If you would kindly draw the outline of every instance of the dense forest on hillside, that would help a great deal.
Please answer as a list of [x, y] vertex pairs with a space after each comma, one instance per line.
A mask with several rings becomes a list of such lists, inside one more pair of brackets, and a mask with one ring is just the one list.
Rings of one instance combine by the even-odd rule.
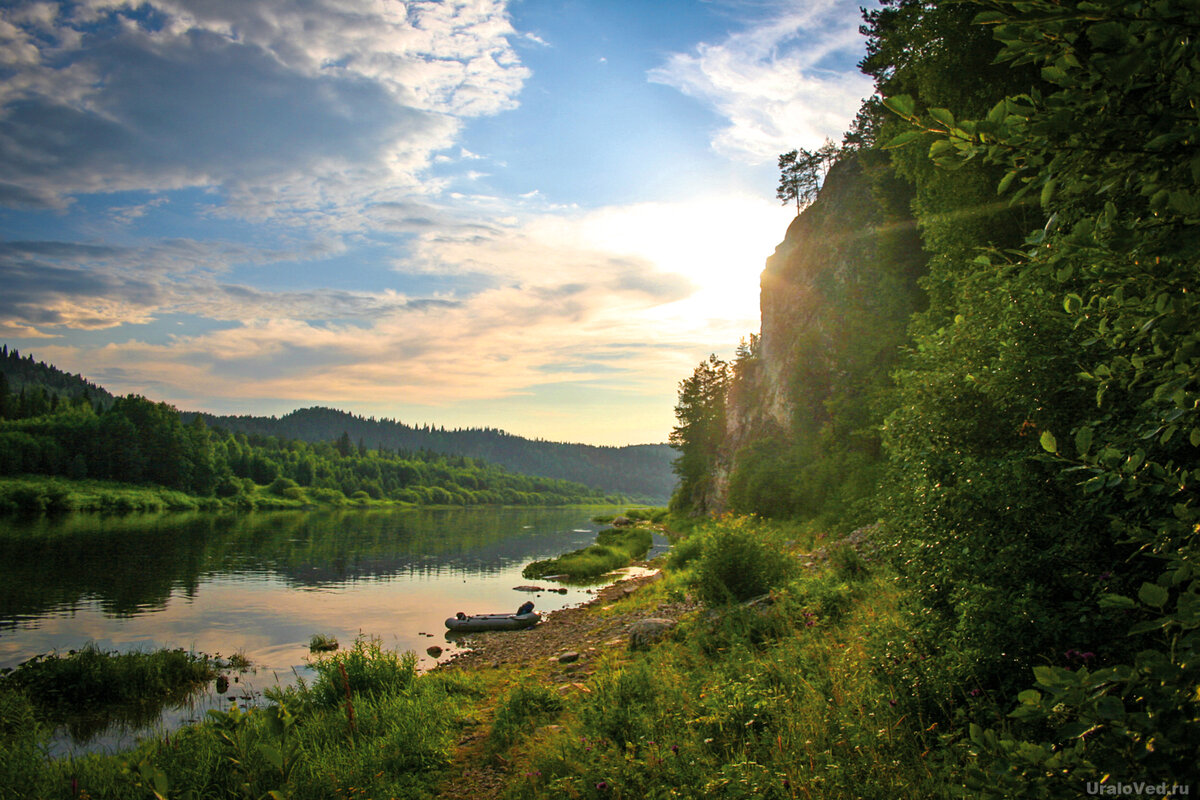
[[[417, 451], [423, 450], [482, 459], [520, 473], [538, 475], [581, 483], [595, 488], [642, 498], [663, 500], [670, 495], [675, 483], [670, 466], [673, 454], [665, 444], [655, 444], [608, 447], [525, 439], [494, 428], [446, 429], [442, 427], [408, 425], [395, 419], [366, 418], [329, 408], [314, 407], [295, 411], [281, 417], [200, 415], [208, 425], [230, 431], [314, 442], [330, 441], [345, 433], [356, 443], [374, 449]], [[192, 419], [193, 414], [185, 413], [185, 421]]]
[[[423, 505], [471, 505], [476, 504], [551, 505], [571, 503], [621, 502], [622, 496], [559, 479], [516, 474], [500, 466], [466, 456], [389, 449], [352, 442], [347, 432], [326, 442], [310, 443], [300, 440], [211, 429], [197, 416], [187, 424], [173, 407], [131, 395], [106, 404], [83, 390], [74, 397], [27, 384], [17, 395], [0, 382], [0, 476], [32, 475], [59, 476], [74, 480], [95, 479], [159, 486], [203, 497], [216, 497], [232, 504], [248, 504], [257, 487], [268, 487], [268, 494], [288, 501], [338, 503], [354, 498], [395, 501]], [[13, 500], [17, 505], [44, 508], [55, 503], [33, 492], [28, 501]]]
[[[1200, 742], [1200, 496], [1200, 309], [1196, 295], [1200, 250], [1200, 16], [1194, 2], [895, 1], [864, 15], [869, 50], [861, 68], [877, 81], [819, 194], [799, 218], [763, 278], [763, 329], [730, 364], [713, 357], [682, 382], [672, 443], [680, 453], [675, 510], [695, 514], [733, 509], [845, 530], [872, 522], [905, 591], [907, 631], [869, 656], [887, 674], [910, 717], [942, 732], [930, 763], [972, 794], [1002, 797], [1077, 797], [1087, 782], [1196, 781]], [[789, 203], [787, 170], [814, 160], [782, 157], [781, 199]], [[881, 233], [906, 228], [919, 233], [918, 247]]]

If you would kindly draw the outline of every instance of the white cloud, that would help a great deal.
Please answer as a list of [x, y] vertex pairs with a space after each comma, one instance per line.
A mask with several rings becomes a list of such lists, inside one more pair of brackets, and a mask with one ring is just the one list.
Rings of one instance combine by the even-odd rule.
[[382, 190], [422, 191], [423, 174], [437, 152], [453, 145], [463, 119], [511, 109], [528, 74], [508, 42], [514, 33], [501, 0], [397, 3], [380, 0], [317, 0], [302, 4], [284, 0], [145, 0], [135, 3], [92, 0], [81, 5], [24, 3], [0, 10], [0, 63], [7, 69], [0, 83], [0, 203], [63, 207], [77, 194], [138, 190], [166, 191], [194, 186], [221, 187], [231, 212], [258, 219], [298, 209], [353, 207]]
[[730, 35], [721, 44], [700, 43], [693, 52], [672, 54], [663, 65], [649, 72], [650, 81], [665, 84], [711, 105], [729, 124], [714, 135], [712, 146], [725, 156], [751, 164], [773, 161], [779, 153], [798, 147], [818, 148], [826, 137], [838, 141], [864, 99], [872, 93], [872, 82], [851, 66], [836, 67], [856, 61], [862, 50], [858, 4], [842, 0], [816, 0], [791, 6], [776, 17], [753, 28]]

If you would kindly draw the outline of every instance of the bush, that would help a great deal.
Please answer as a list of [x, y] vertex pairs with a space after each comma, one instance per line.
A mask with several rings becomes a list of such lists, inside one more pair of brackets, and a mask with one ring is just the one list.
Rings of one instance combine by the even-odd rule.
[[289, 496], [286, 491], [298, 488], [298, 483], [290, 478], [279, 476], [270, 483], [267, 489], [268, 492], [276, 496], [285, 497]]
[[703, 538], [698, 535], [693, 535], [675, 542], [669, 553], [667, 563], [668, 568], [674, 570], [682, 569], [696, 561], [703, 554]]
[[793, 564], [791, 557], [770, 546], [763, 540], [764, 530], [743, 518], [724, 523], [705, 536], [695, 578], [698, 597], [709, 606], [744, 601], [767, 592], [784, 584], [792, 572]]

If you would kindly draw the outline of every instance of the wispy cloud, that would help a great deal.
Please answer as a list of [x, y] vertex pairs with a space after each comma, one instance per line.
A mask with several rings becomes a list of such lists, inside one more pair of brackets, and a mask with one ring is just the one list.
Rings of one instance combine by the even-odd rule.
[[663, 65], [649, 72], [649, 80], [670, 86], [711, 105], [729, 123], [712, 137], [713, 148], [727, 156], [753, 165], [773, 160], [778, 154], [799, 146], [815, 148], [827, 137], [838, 141], [849, 120], [853, 118], [862, 99], [872, 93], [871, 81], [852, 67], [863, 46], [858, 30], [857, 4], [842, 0], [816, 0], [802, 4], [789, 4], [750, 29], [732, 34], [720, 43], [700, 43], [692, 52], [672, 54]]

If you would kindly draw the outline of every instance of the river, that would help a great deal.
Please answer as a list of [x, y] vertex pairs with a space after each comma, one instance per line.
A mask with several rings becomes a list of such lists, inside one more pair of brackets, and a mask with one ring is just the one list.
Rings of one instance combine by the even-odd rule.
[[583, 603], [591, 596], [586, 588], [569, 588], [566, 594], [518, 592], [523, 564], [591, 544], [600, 526], [590, 521], [596, 509], [463, 509], [100, 516], [0, 520], [0, 667], [13, 667], [39, 652], [73, 650], [91, 642], [100, 649], [124, 651], [180, 647], [212, 654], [244, 654], [253, 666], [222, 696], [210, 688], [184, 708], [170, 710], [150, 729], [111, 729], [77, 742], [62, 734], [55, 741], [55, 752], [122, 749], [153, 729], [170, 729], [202, 715], [206, 709], [256, 701], [264, 688], [306, 675], [310, 638], [315, 634], [333, 635], [345, 646], [359, 635], [378, 637], [387, 647], [418, 652], [423, 669], [439, 661], [425, 652], [432, 644], [443, 648], [442, 661], [462, 646], [446, 633], [443, 620], [458, 611], [476, 613], [515, 610], [525, 599], [533, 599], [540, 612]]

